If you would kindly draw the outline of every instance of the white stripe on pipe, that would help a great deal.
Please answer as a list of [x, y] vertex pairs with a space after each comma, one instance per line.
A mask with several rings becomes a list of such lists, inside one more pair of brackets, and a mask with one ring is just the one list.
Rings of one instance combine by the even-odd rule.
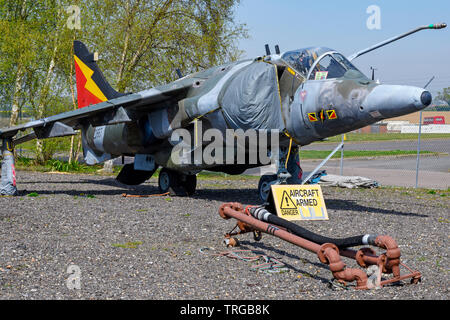
[[363, 244], [368, 245], [368, 243], [369, 245], [368, 240], [370, 236], [370, 234], [367, 234], [363, 236], [362, 240]]

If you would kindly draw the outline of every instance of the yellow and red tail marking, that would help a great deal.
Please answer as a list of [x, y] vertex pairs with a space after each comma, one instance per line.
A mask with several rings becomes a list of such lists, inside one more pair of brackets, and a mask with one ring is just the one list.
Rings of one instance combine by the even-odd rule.
[[108, 100], [95, 82], [92, 78], [94, 71], [87, 66], [84, 62], [75, 55], [74, 54], [75, 61], [76, 79], [77, 91], [78, 103], [78, 107], [81, 108], [94, 104], [100, 103]]

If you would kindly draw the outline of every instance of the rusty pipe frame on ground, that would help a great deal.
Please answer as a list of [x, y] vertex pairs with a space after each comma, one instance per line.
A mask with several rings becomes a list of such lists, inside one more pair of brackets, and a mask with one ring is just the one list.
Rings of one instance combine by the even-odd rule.
[[[341, 250], [334, 244], [330, 243], [318, 244], [303, 238], [292, 233], [277, 225], [271, 224], [257, 219], [249, 214], [242, 204], [238, 203], [225, 203], [220, 207], [219, 212], [220, 216], [225, 219], [233, 218], [237, 220], [240, 231], [233, 234], [241, 234], [254, 231], [267, 233], [282, 239], [309, 251], [316, 253], [321, 262], [328, 265], [330, 270], [337, 281], [345, 285], [348, 282], [356, 281], [356, 289], [370, 289], [376, 287], [381, 287], [388, 284], [410, 278], [412, 283], [417, 283], [421, 278], [420, 272], [412, 270], [400, 262], [400, 250], [395, 240], [388, 236], [377, 236], [374, 245], [378, 247], [386, 250], [386, 252], [377, 256], [372, 248], [363, 248], [356, 251], [351, 249], [346, 248]], [[373, 265], [377, 266], [379, 271], [376, 282], [369, 281], [369, 277], [362, 269], [346, 268], [346, 264], [341, 260], [341, 256], [355, 259], [360, 267], [367, 268]], [[381, 273], [393, 273], [393, 278], [381, 281]], [[404, 275], [400, 275], [400, 265], [404, 266], [411, 273]], [[230, 238], [232, 234], [227, 234], [226, 237]]]

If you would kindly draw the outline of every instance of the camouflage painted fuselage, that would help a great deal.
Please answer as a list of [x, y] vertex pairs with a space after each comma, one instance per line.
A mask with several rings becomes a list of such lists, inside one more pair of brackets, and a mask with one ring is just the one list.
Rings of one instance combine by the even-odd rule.
[[[175, 143], [171, 141], [172, 133], [179, 128], [184, 128], [190, 131], [193, 137], [211, 128], [219, 129], [225, 138], [225, 129], [237, 129], [262, 131], [279, 130], [280, 145], [286, 145], [291, 137], [295, 144], [301, 146], [339, 134], [355, 130], [387, 118], [418, 111], [426, 106], [427, 101], [423, 101], [424, 89], [412, 87], [380, 85], [370, 80], [355, 68], [349, 68], [340, 77], [328, 78], [313, 77], [314, 65], [318, 70], [321, 59], [330, 58], [337, 53], [331, 49], [319, 48], [313, 50], [323, 53], [315, 58], [308, 74], [297, 70], [280, 55], [230, 63], [190, 75], [167, 85], [148, 90], [135, 94], [144, 97], [175, 87], [187, 88], [182, 98], [176, 96], [170, 97], [159, 106], [136, 121], [94, 127], [87, 124], [83, 130], [85, 155], [88, 163], [97, 163], [120, 155], [151, 154], [160, 166], [181, 170], [199, 170], [215, 167], [199, 163], [186, 165], [173, 164], [170, 156]], [[198, 128], [196, 121], [201, 121], [202, 132], [197, 132]], [[318, 74], [323, 75], [326, 71]]]

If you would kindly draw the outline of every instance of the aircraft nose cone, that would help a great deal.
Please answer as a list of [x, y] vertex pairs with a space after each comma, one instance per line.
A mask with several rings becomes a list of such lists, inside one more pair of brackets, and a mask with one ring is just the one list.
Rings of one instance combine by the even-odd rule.
[[431, 104], [432, 98], [431, 93], [421, 88], [411, 86], [387, 85], [382, 84], [374, 88], [372, 92], [368, 95], [363, 103], [363, 108], [371, 114], [381, 115], [380, 118], [390, 118], [399, 116], [419, 111]]
[[432, 96], [430, 92], [428, 91], [424, 91], [421, 96], [421, 101], [424, 106], [429, 106], [431, 104], [432, 100]]

